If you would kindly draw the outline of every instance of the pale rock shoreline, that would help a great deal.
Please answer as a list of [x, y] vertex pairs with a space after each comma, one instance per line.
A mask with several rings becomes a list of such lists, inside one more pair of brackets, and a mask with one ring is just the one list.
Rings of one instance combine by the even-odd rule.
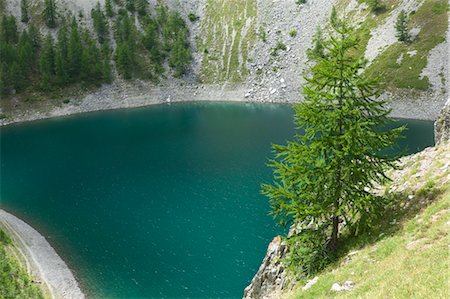
[[81, 290], [79, 285], [73, 274], [67, 265], [48, 242], [40, 233], [23, 221], [11, 214], [1, 209], [0, 210], [0, 227], [6, 230], [7, 234], [11, 237], [16, 247], [24, 258], [27, 265], [27, 271], [32, 273], [36, 280], [43, 283], [53, 299], [84, 299], [85, 296]]
[[[193, 83], [182, 83], [175, 81], [157, 86], [147, 82], [138, 80], [131, 82], [120, 81], [104, 85], [97, 90], [80, 98], [72, 97], [67, 98], [68, 103], [39, 110], [19, 110], [0, 120], [0, 126], [43, 119], [58, 117], [88, 112], [149, 106], [156, 104], [167, 104], [179, 102], [234, 102], [290, 104], [303, 100], [299, 92], [290, 92], [283, 98], [260, 97], [248, 96], [249, 92], [247, 85], [224, 84], [220, 85], [208, 85]], [[430, 92], [415, 93], [408, 91], [399, 91], [394, 94], [384, 93], [381, 98], [388, 101], [388, 107], [392, 108], [391, 117], [398, 118], [426, 120], [435, 121], [446, 100], [441, 94]]]

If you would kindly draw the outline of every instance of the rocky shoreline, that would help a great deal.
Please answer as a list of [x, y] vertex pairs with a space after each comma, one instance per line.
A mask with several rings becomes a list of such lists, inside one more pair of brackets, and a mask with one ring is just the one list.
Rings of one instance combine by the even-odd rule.
[[[264, 103], [280, 103], [291, 104], [302, 100], [299, 92], [289, 92], [283, 98], [275, 97], [270, 97], [270, 90], [266, 97], [257, 97], [250, 95], [248, 87], [244, 84], [240, 85], [233, 84], [209, 85], [194, 83], [183, 83], [179, 81], [158, 85], [138, 80], [130, 82], [118, 80], [111, 84], [105, 85], [93, 92], [82, 97], [68, 97], [57, 106], [49, 106], [43, 109], [34, 109], [24, 110], [19, 108], [15, 111], [8, 113], [6, 117], [0, 119], [0, 127], [10, 124], [64, 116], [88, 112], [148, 106], [156, 104], [167, 104], [179, 102], [193, 102], [208, 101]], [[404, 118], [426, 120], [436, 120], [446, 100], [442, 95], [431, 92], [427, 93], [414, 94], [408, 91], [401, 91], [394, 93], [386, 93], [381, 96], [385, 100], [390, 100], [388, 105], [392, 110], [391, 116], [395, 118]]]
[[0, 208], [0, 224], [7, 232], [14, 242], [19, 251], [26, 261], [27, 267], [27, 271], [32, 273], [39, 283], [45, 284], [46, 288], [50, 293], [52, 299], [84, 299], [85, 296], [81, 290], [78, 283], [73, 274], [66, 264], [42, 235], [22, 220]]

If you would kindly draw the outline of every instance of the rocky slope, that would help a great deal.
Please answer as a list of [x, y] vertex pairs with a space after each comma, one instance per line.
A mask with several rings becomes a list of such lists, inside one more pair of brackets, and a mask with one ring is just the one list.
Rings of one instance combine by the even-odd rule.
[[[152, 94], [155, 88], [164, 100], [170, 97], [173, 86], [188, 85], [195, 89], [199, 88], [213, 91], [224, 87], [228, 90], [238, 87], [229, 99], [260, 102], [293, 102], [298, 100], [305, 72], [311, 64], [306, 54], [311, 45], [317, 26], [326, 31], [332, 6], [336, 6], [341, 16], [353, 22], [361, 35], [361, 51], [369, 62], [376, 76], [384, 72], [395, 77], [397, 72], [408, 74], [410, 80], [421, 83], [417, 88], [413, 85], [408, 88], [388, 87], [383, 98], [390, 99], [394, 117], [414, 118], [435, 120], [448, 97], [449, 74], [448, 69], [448, 11], [442, 9], [442, 0], [390, 0], [385, 11], [379, 14], [371, 13], [364, 1], [348, 0], [309, 0], [303, 5], [294, 0], [188, 0], [150, 0], [151, 5], [162, 3], [180, 12], [187, 20], [189, 13], [199, 17], [198, 22], [187, 21], [190, 31], [190, 41], [194, 51], [194, 60], [190, 72], [180, 81], [169, 76], [158, 87], [149, 82], [123, 83], [117, 77], [115, 84], [101, 87], [106, 94], [113, 94], [118, 86], [142, 86], [123, 93], [129, 99], [104, 106], [92, 97], [78, 96], [76, 101], [57, 101], [61, 107], [41, 106], [41, 117], [75, 113], [86, 110], [70, 107], [76, 102], [92, 110], [127, 107], [129, 102], [144, 105], [163, 102], [157, 99], [137, 100], [143, 94]], [[401, 9], [411, 14], [411, 34], [419, 40], [404, 47], [396, 41], [393, 25]], [[58, 0], [58, 6], [74, 12], [82, 11], [87, 17], [97, 1]], [[36, 109], [32, 107], [19, 108], [6, 111], [3, 123], [30, 119], [22, 115], [32, 115]], [[0, 1], [4, 5], [3, 12], [20, 17], [20, 0]], [[42, 10], [42, 0], [29, 0], [32, 10], [38, 12]], [[196, 100], [195, 93], [191, 93], [178, 100]], [[438, 27], [440, 31], [429, 41], [430, 30]], [[439, 21], [439, 27], [427, 21], [431, 18]], [[398, 64], [394, 65], [385, 56], [394, 57]], [[92, 27], [90, 18], [86, 17], [85, 22], [88, 27]], [[410, 83], [400, 82], [399, 86]]]
[[[414, 194], [420, 194], [424, 192], [428, 185], [432, 184], [435, 190], [445, 190], [450, 185], [450, 98], [444, 107], [435, 123], [435, 133], [436, 147], [428, 148], [417, 154], [402, 158], [398, 164], [399, 169], [390, 171], [388, 175], [392, 180], [392, 184], [386, 187], [386, 189], [382, 188], [381, 192], [385, 192], [391, 194], [413, 194], [407, 196], [407, 200], [403, 204], [406, 209], [412, 204], [421, 205], [426, 205], [426, 198], [420, 199], [418, 203], [412, 203], [412, 199], [416, 198]], [[296, 283], [290, 278], [283, 265], [282, 260], [288, 252], [288, 248], [278, 235], [269, 245], [266, 255], [258, 271], [255, 275], [250, 284], [244, 291], [244, 299], [257, 298], [269, 299], [281, 297], [295, 287]], [[318, 281], [316, 277], [303, 287], [303, 291], [305, 291]]]
[[450, 98], [449, 98], [446, 103], [446, 104], [442, 110], [435, 123], [435, 140], [436, 144], [439, 144], [445, 142], [445, 140], [450, 140]]

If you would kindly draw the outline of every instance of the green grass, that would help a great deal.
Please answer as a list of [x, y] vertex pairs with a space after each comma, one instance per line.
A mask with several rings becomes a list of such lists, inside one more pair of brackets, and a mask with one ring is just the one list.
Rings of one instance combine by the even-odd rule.
[[[449, 219], [448, 209], [450, 202], [450, 188], [444, 195], [440, 195], [437, 200], [420, 212], [418, 217], [414, 217], [399, 224], [397, 232], [387, 233], [376, 242], [360, 249], [354, 254], [342, 259], [340, 263], [327, 271], [320, 274], [317, 284], [304, 292], [299, 285], [285, 298], [431, 298], [435, 299], [448, 297], [448, 283], [449, 275], [447, 265], [449, 256], [448, 249], [447, 223]], [[336, 293], [330, 291], [332, 284], [337, 282], [341, 284], [348, 280], [354, 281], [356, 287], [350, 291]]]
[[201, 31], [203, 35], [197, 38], [197, 45], [199, 52], [203, 54], [201, 69], [201, 80], [206, 83], [231, 82], [242, 82], [245, 78], [247, 73], [246, 64], [248, 60], [248, 54], [255, 41], [257, 36], [256, 23], [256, 0], [240, 1], [242, 0], [208, 0], [205, 9], [205, 15], [201, 21]]
[[[430, 86], [429, 79], [425, 77], [421, 79], [419, 77], [422, 71], [427, 65], [427, 58], [431, 50], [439, 44], [443, 42], [445, 38], [445, 33], [448, 27], [448, 20], [446, 12], [448, 8], [447, 4], [445, 0], [427, 0], [418, 10], [410, 16], [409, 28], [421, 27], [421, 31], [413, 42], [408, 44], [397, 42], [389, 47], [375, 59], [375, 60], [368, 68], [366, 73], [371, 76], [381, 77], [384, 87], [388, 89], [400, 88], [404, 88], [420, 90], [427, 90]], [[403, 53], [403, 59], [399, 65], [396, 61]], [[410, 57], [406, 52], [417, 51], [415, 55]]]
[[6, 235], [4, 231], [0, 229], [0, 298], [5, 299], [14, 299], [18, 298], [25, 299], [36, 299], [45, 298], [40, 288], [32, 280], [32, 279], [20, 265], [14, 256], [13, 252], [15, 251], [10, 238]]

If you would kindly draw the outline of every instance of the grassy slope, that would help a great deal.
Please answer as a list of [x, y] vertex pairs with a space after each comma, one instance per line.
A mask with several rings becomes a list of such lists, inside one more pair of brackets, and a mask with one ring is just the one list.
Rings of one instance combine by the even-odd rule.
[[[405, 159], [402, 170], [393, 173], [394, 181], [392, 185], [387, 186], [388, 194], [397, 200], [383, 217], [383, 223], [374, 229], [371, 234], [361, 237], [345, 250], [354, 250], [328, 269], [319, 274], [319, 281], [307, 291], [302, 291], [303, 283], [299, 283], [290, 293], [286, 294], [285, 298], [448, 298], [449, 291], [448, 286], [449, 277], [448, 264], [449, 259], [448, 242], [448, 235], [450, 196], [450, 142], [433, 153], [433, 149], [428, 151], [428, 158], [422, 154]], [[352, 291], [330, 292], [333, 283], [341, 284], [348, 280], [353, 281], [356, 286]]]
[[[256, 0], [208, 0], [205, 9], [205, 15], [201, 21], [201, 31], [203, 35], [197, 38], [198, 50], [202, 55], [201, 80], [207, 83], [226, 82], [224, 81], [239, 82], [244, 80], [246, 76], [246, 64], [248, 57], [248, 53], [253, 45], [256, 38]], [[233, 40], [233, 30], [236, 34]]]
[[0, 228], [0, 298], [11, 299], [20, 298], [25, 299], [29, 298], [34, 299], [46, 298], [45, 297], [39, 287], [35, 284], [16, 258], [15, 249], [9, 237]]
[[[427, 77], [420, 79], [420, 74], [427, 64], [427, 57], [432, 49], [445, 40], [445, 34], [448, 28], [447, 0], [426, 0], [424, 4], [413, 14], [410, 17], [409, 28], [420, 27], [421, 29], [415, 41], [409, 44], [398, 42], [393, 44], [381, 53], [367, 70], [367, 74], [383, 77], [384, 86], [388, 89], [399, 88], [411, 88], [419, 90], [427, 90], [430, 86]], [[396, 61], [403, 53], [403, 59], [399, 65]], [[410, 57], [406, 52], [417, 51], [415, 55]], [[439, 72], [442, 70], [435, 70]]]

